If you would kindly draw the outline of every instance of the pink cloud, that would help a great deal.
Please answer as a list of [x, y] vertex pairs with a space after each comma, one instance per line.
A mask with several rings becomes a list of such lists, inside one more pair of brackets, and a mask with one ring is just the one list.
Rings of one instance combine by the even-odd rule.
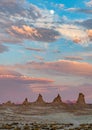
[[47, 62], [29, 62], [23, 65], [16, 65], [15, 68], [22, 69], [22, 70], [24, 69], [30, 73], [31, 68], [32, 70], [41, 71], [42, 73], [55, 74], [61, 75], [65, 75], [70, 76], [68, 75], [75, 76], [90, 77], [92, 77], [92, 64], [84, 62], [73, 61], [65, 60], [57, 60], [59, 61]]
[[[19, 101], [17, 102], [23, 101], [25, 97], [30, 97], [31, 94], [32, 98], [33, 101], [38, 93], [37, 94], [37, 90], [42, 90], [41, 88], [39, 89], [39, 87], [35, 87], [35, 85], [39, 86], [41, 85], [45, 86], [43, 85], [48, 85], [53, 84], [54, 81], [50, 79], [44, 78], [39, 78], [26, 76], [17, 72], [12, 70], [12, 67], [11, 69], [7, 67], [3, 66], [0, 66], [0, 100], [1, 102], [5, 102], [7, 100], [11, 100], [16, 102]], [[44, 91], [44, 88], [43, 89]]]
[[79, 56], [66, 56], [64, 57], [66, 60], [77, 61], [83, 60], [83, 58]]
[[[21, 34], [19, 35], [24, 35], [28, 37], [32, 37], [30, 38], [34, 39], [34, 36], [39, 37], [41, 37], [41, 33], [40, 35], [39, 32], [34, 28], [29, 26], [23, 25], [23, 27], [21, 28], [16, 26], [12, 26], [11, 29], [16, 33]], [[12, 31], [12, 33], [13, 33], [13, 32]]]

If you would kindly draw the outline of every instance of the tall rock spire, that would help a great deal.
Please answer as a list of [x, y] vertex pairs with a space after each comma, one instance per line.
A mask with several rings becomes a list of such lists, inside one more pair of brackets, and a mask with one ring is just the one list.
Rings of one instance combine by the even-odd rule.
[[58, 94], [56, 98], [54, 99], [52, 103], [57, 104], [61, 104], [62, 103], [61, 96]]
[[29, 105], [28, 99], [26, 97], [24, 101], [22, 104], [25, 105]]
[[40, 104], [46, 103], [45, 102], [43, 99], [43, 98], [41, 94], [39, 94], [37, 99], [35, 103]]
[[79, 95], [76, 103], [81, 105], [86, 104], [85, 99], [85, 97], [83, 93], [79, 93]]

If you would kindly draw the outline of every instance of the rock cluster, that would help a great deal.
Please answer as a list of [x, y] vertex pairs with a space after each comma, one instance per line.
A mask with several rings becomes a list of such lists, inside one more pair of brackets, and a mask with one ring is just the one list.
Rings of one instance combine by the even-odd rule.
[[[39, 104], [43, 105], [46, 104], [50, 104], [50, 103], [45, 102], [41, 94], [39, 94], [37, 100], [34, 102], [33, 103], [28, 101], [28, 100], [26, 97], [25, 99], [22, 104], [23, 105], [27, 105], [34, 104], [41, 105]], [[85, 105], [86, 104], [85, 99], [85, 97], [83, 93], [79, 93], [78, 99], [77, 99], [76, 103], [73, 104], [80, 105]], [[58, 93], [57, 97], [54, 98], [51, 104], [55, 104], [56, 106], [56, 104], [59, 105], [64, 104], [62, 105], [67, 104], [63, 102], [60, 95]], [[7, 102], [2, 104], [5, 105], [13, 105], [15, 104], [10, 101]]]
[[15, 104], [10, 101], [5, 102], [7, 103], [3, 103], [3, 105], [7, 105], [10, 106]]

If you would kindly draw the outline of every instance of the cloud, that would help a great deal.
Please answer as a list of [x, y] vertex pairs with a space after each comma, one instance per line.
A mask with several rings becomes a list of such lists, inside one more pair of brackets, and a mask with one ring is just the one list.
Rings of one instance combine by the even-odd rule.
[[59, 8], [64, 8], [65, 5], [63, 4], [59, 4]]
[[18, 82], [20, 84], [24, 84], [28, 85], [35, 84], [48, 84], [53, 82], [53, 80], [51, 80], [43, 78], [36, 78], [24, 76], [20, 76], [10, 75], [6, 74], [8, 75], [0, 75], [0, 82], [4, 81], [5, 82], [11, 82], [11, 81], [15, 83], [16, 82]]
[[57, 49], [56, 49], [51, 52], [55, 53], [61, 53], [61, 51]]
[[[0, 38], [0, 43], [10, 43], [14, 44], [16, 43], [20, 44], [24, 42], [26, 40], [30, 40], [46, 42], [52, 42], [56, 40], [59, 35], [59, 33], [55, 31], [52, 26], [54, 21], [54, 16], [49, 13], [49, 10], [45, 9], [38, 8], [36, 5], [29, 3], [25, 0], [24, 1], [22, 0], [19, 1], [13, 0], [12, 1], [10, 0], [8, 2], [5, 0], [1, 0], [0, 3], [0, 25], [1, 31], [0, 29], [0, 34], [1, 40]], [[17, 35], [17, 40], [16, 38]]]
[[8, 2], [5, 0], [1, 0], [0, 3], [0, 12], [7, 14], [5, 15], [13, 16], [11, 15], [15, 16], [13, 15], [17, 16], [18, 19], [19, 16], [23, 17], [21, 16], [27, 17], [29, 15], [28, 19], [29, 18], [36, 19], [40, 17], [41, 16], [40, 11], [39, 7], [38, 9], [37, 6], [33, 5], [34, 4], [30, 4], [25, 0], [24, 1], [22, 0], [18, 1], [14, 0], [8, 0]]
[[62, 9], [66, 6], [63, 4], [55, 4], [54, 6], [57, 8]]
[[20, 75], [22, 76], [9, 75], [11, 74], [7, 75], [9, 74], [5, 75], [6, 74], [2, 75], [0, 73], [0, 82], [4, 81], [5, 82], [11, 82], [11, 81], [15, 83], [16, 82], [20, 84], [25, 84], [29, 85], [34, 84], [48, 84], [53, 82], [53, 80], [51, 80], [43, 78], [36, 78]]
[[31, 51], [41, 52], [45, 52], [46, 50], [45, 49], [37, 48], [26, 47], [25, 49]]
[[92, 41], [92, 29], [88, 30], [87, 31], [88, 35]]
[[54, 75], [59, 75], [64, 76], [62, 75], [70, 76], [68, 75], [75, 76], [88, 77], [92, 77], [92, 64], [91, 64], [84, 62], [73, 61], [65, 60], [58, 60], [60, 61], [46, 62], [29, 62], [23, 65], [16, 65], [15, 68], [18, 68], [23, 70], [23, 69], [29, 72], [30, 74], [30, 70], [33, 70], [37, 72], [37, 71], [40, 72], [51, 75], [53, 74]]
[[[25, 97], [28, 97], [29, 100], [32, 101], [36, 100], [38, 94], [41, 93], [46, 101], [52, 101], [55, 96], [56, 96], [59, 92], [61, 96], [63, 101], [67, 100], [68, 99], [72, 100], [76, 100], [79, 92], [83, 92], [85, 94], [87, 103], [88, 102], [91, 102], [92, 94], [91, 96], [92, 84], [80, 84], [79, 86], [72, 84], [74, 85], [67, 85], [59, 84], [61, 85], [55, 84], [53, 84], [53, 80], [44, 78], [34, 78], [27, 76], [25, 76], [17, 72], [12, 70], [12, 67], [10, 67], [11, 69], [8, 68], [4, 66], [0, 66], [0, 101], [5, 102], [8, 100], [10, 100], [18, 103], [23, 101]], [[67, 65], [64, 65], [67, 63], [68, 62], [76, 65], [77, 63], [79, 68], [81, 63], [77, 62], [65, 61], [58, 61], [58, 64], [54, 63], [48, 63], [51, 65], [47, 65], [47, 69], [49, 69], [49, 71], [52, 67], [52, 70], [60, 71], [60, 74], [63, 69], [64, 69], [65, 73], [71, 71], [73, 68], [74, 71], [74, 66], [72, 66], [70, 64], [67, 66], [71, 66], [70, 68], [72, 67], [72, 69], [68, 69], [70, 71], [65, 70], [66, 68], [62, 67]], [[81, 69], [81, 74], [84, 69], [85, 69], [84, 65], [87, 63], [84, 63], [80, 69]], [[59, 66], [60, 62], [62, 62], [62, 64], [64, 64], [63, 66], [60, 67]], [[92, 75], [92, 71], [90, 71], [90, 69], [86, 68], [85, 72], [87, 69]], [[53, 68], [52, 64], [56, 64], [54, 66]], [[75, 73], [77, 73], [78, 69], [78, 67], [76, 71]], [[40, 71], [42, 68], [42, 66], [40, 64], [41, 68]], [[62, 69], [61, 71], [60, 68]], [[59, 69], [57, 69], [58, 67]], [[84, 75], [85, 73], [84, 71]]]
[[69, 8], [65, 10], [67, 11], [80, 13], [92, 14], [92, 10], [91, 9], [87, 9], [77, 8]]
[[18, 72], [13, 70], [12, 67], [8, 66], [10, 67], [6, 66], [0, 65], [0, 101], [5, 102], [7, 100], [11, 100], [16, 102], [19, 101], [19, 102], [24, 100], [25, 97], [29, 97], [29, 99], [31, 95], [33, 100], [34, 100], [35, 96], [37, 93], [36, 89], [35, 91], [36, 87], [38, 90], [39, 86], [45, 86], [47, 86], [45, 85], [50, 86], [52, 84], [53, 84], [54, 81], [50, 79], [44, 78], [39, 78], [26, 76]]
[[22, 83], [31, 84], [42, 83], [43, 84], [47, 83], [51, 83], [54, 81], [52, 80], [43, 78], [39, 78], [29, 77], [22, 74], [16, 71], [12, 71], [14, 70], [9, 66], [10, 67], [6, 66], [8, 67], [2, 65], [1, 67], [0, 65], [0, 80], [11, 80]]
[[29, 26], [23, 25], [22, 27], [12, 26], [11, 29], [8, 30], [8, 31], [10, 34], [16, 36], [14, 37], [24, 38], [22, 39], [27, 39], [35, 41], [50, 42], [52, 42], [56, 40], [59, 35], [60, 34], [56, 31], [52, 29], [40, 28], [34, 28]]
[[92, 61], [92, 54], [89, 54], [85, 55], [85, 58], [88, 60]]
[[41, 56], [35, 55], [34, 58], [38, 59], [36, 60], [44, 61], [44, 58]]
[[[70, 40], [71, 40], [76, 43], [78, 43], [82, 45], [86, 46], [90, 43], [91, 39], [91, 36], [90, 38], [88, 32], [90, 31], [86, 30], [84, 29], [86, 28], [82, 28], [82, 27], [71, 24], [70, 25], [68, 24], [63, 24], [56, 29], [61, 35], [62, 36], [67, 39]], [[71, 34], [70, 32], [71, 30]]]
[[3, 65], [0, 65], [0, 76], [3, 75], [1, 76], [6, 76], [6, 78], [8, 74], [8, 76], [11, 75], [12, 75], [16, 77], [17, 76], [23, 76], [21, 74], [15, 71], [10, 70], [10, 69], [7, 65], [7, 67]]
[[[17, 33], [21, 35], [26, 35], [32, 38], [33, 38], [33, 36], [37, 37], [41, 37], [41, 36], [37, 31], [36, 29], [25, 25], [24, 24], [22, 28], [20, 28], [16, 26], [12, 26], [11, 29], [12, 30]], [[13, 32], [12, 31], [12, 33], [13, 33]]]
[[77, 21], [74, 23], [85, 27], [88, 29], [92, 29], [92, 19], [86, 19], [88, 20]]
[[76, 61], [83, 60], [83, 58], [78, 56], [66, 56], [63, 58], [67, 60]]
[[[10, 43], [15, 44], [15, 43], [23, 45], [22, 44], [27, 40], [32, 41], [49, 42], [53, 42], [61, 38], [65, 38], [68, 40], [72, 40], [73, 42], [81, 44], [86, 43], [85, 45], [89, 45], [87, 44], [90, 43], [90, 39], [85, 31], [82, 27], [78, 27], [74, 25], [73, 25], [67, 24], [68, 25], [60, 24], [63, 23], [65, 20], [66, 22], [67, 17], [63, 16], [65, 17], [61, 20], [61, 18], [57, 15], [56, 14], [52, 15], [50, 12], [50, 10], [40, 8], [33, 4], [29, 3], [25, 0], [24, 1], [20, 0], [21, 1], [11, 0], [13, 1], [9, 0], [8, 2], [5, 0], [1, 0], [0, 3], [0, 29], [1, 27], [0, 34], [0, 38], [1, 36], [0, 42], [1, 44], [6, 43]], [[85, 13], [85, 10], [81, 9], [71, 8], [66, 10], [75, 11], [84, 11]], [[64, 7], [64, 5], [62, 4], [58, 4], [59, 7]], [[72, 34], [70, 34], [70, 28], [72, 28], [71, 31]], [[91, 10], [88, 10], [88, 12], [91, 12]], [[59, 23], [56, 21], [62, 21]], [[73, 33], [74, 31], [74, 35]]]
[[85, 5], [88, 7], [92, 7], [92, 0], [87, 1], [89, 2], [85, 2]]
[[[16, 3], [16, 0], [11, 0], [5, 1], [7, 0], [1, 0], [0, 5], [0, 12], [3, 12], [8, 14], [11, 13], [9, 14], [13, 13], [11, 14], [19, 13], [21, 11], [22, 7], [21, 5], [21, 9], [18, 4], [21, 3], [22, 5], [21, 1], [22, 2], [24, 1], [20, 0], [20, 3], [18, 0]], [[12, 9], [12, 13], [11, 11]], [[4, 7], [6, 8], [3, 8]], [[10, 9], [10, 7], [11, 7], [11, 8]]]
[[4, 33], [1, 34], [0, 32], [0, 44], [3, 45], [4, 43], [8, 43], [11, 44], [9, 43], [14, 44], [16, 43], [17, 46], [19, 44], [22, 45], [23, 41], [21, 38], [17, 38], [13, 36], [9, 35], [9, 33], [5, 34], [7, 33], [3, 34]]
[[0, 53], [6, 52], [9, 51], [8, 47], [1, 44], [0, 45]]

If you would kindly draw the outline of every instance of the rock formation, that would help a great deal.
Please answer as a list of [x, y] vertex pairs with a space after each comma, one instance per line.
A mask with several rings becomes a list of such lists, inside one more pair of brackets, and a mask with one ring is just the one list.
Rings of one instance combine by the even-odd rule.
[[29, 105], [31, 103], [29, 103], [27, 98], [25, 98], [24, 102], [21, 104], [25, 105]]
[[10, 101], [5, 102], [7, 103], [3, 103], [3, 105], [7, 105], [10, 106], [15, 104]]
[[40, 93], [35, 103], [40, 104], [44, 104], [45, 102], [43, 99], [42, 95]]
[[58, 94], [56, 98], [54, 99], [52, 103], [57, 104], [61, 104], [62, 103], [61, 96]]
[[86, 104], [85, 101], [85, 97], [83, 93], [79, 93], [79, 95], [76, 103], [80, 105], [82, 105]]

